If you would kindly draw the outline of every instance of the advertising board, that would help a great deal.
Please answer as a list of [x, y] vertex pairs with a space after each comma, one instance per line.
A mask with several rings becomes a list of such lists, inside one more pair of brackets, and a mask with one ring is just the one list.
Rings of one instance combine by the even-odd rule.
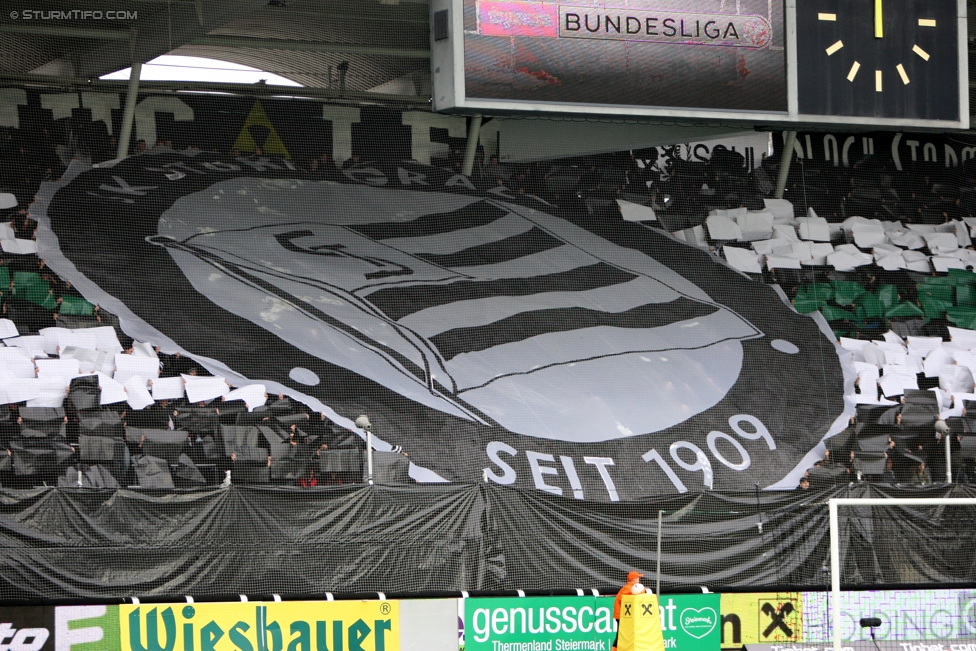
[[[943, 590], [902, 590], [841, 592], [841, 636], [845, 643], [871, 640], [871, 630], [858, 625], [861, 618], [876, 617], [883, 623], [873, 631], [878, 640], [921, 641], [968, 640], [976, 643], [976, 589], [947, 589]], [[804, 592], [802, 596], [804, 607], [803, 640], [807, 642], [830, 641], [832, 633], [830, 622], [830, 592]]]
[[55, 651], [55, 639], [52, 633], [53, 627], [53, 608], [42, 606], [8, 608], [0, 610], [0, 648], [4, 651]]
[[721, 648], [726, 649], [739, 649], [749, 644], [790, 643], [803, 642], [803, 630], [804, 612], [802, 594], [795, 592], [765, 593], [721, 594]]
[[54, 651], [121, 651], [119, 620], [119, 607], [115, 605], [77, 605], [54, 607]]
[[[385, 601], [185, 603], [125, 605], [31, 606], [0, 608], [0, 651], [454, 651], [610, 651], [617, 632], [612, 596], [569, 596], [563, 597], [486, 598]], [[829, 592], [774, 592], [770, 593], [663, 595], [657, 608], [665, 649], [688, 651], [750, 648], [771, 651], [828, 649], [832, 633]], [[841, 595], [841, 635], [845, 649], [873, 648], [869, 630], [858, 625], [861, 617], [877, 617], [883, 623], [873, 631], [884, 649], [899, 643], [898, 651], [929, 651], [941, 644], [944, 651], [976, 651], [976, 589], [847, 591]]]
[[343, 601], [337, 602], [232, 603], [133, 605], [120, 606], [121, 651], [281, 651], [326, 651], [400, 651], [398, 605], [397, 601]]
[[616, 632], [616, 624], [613, 615], [613, 597], [545, 597], [464, 599], [464, 651], [610, 651]]
[[[464, 600], [464, 651], [610, 651], [616, 632], [616, 624], [613, 618], [614, 597], [565, 597], [481, 598]], [[660, 616], [665, 648], [683, 651], [718, 651], [720, 638], [718, 594], [702, 595], [663, 595], [660, 604]]]

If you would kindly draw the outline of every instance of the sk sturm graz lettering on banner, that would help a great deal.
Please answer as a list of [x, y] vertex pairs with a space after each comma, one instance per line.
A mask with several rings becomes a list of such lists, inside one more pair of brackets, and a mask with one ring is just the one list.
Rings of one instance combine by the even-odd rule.
[[495, 481], [590, 500], [634, 499], [649, 492], [768, 487], [795, 478], [797, 466], [844, 413], [842, 372], [834, 348], [812, 319], [795, 314], [770, 287], [749, 280], [703, 253], [648, 228], [611, 219], [599, 220], [506, 191], [476, 192], [464, 177], [414, 163], [365, 163], [345, 171], [344, 181], [311, 181], [288, 161], [256, 157], [233, 159], [165, 153], [131, 158], [111, 168], [88, 170], [61, 186], [48, 186], [37, 211], [58, 240], [41, 238], [45, 257], [93, 301], [118, 312], [131, 335], [188, 352], [235, 382], [261, 380], [348, 419], [367, 412], [381, 441], [404, 446], [415, 463], [450, 481]]

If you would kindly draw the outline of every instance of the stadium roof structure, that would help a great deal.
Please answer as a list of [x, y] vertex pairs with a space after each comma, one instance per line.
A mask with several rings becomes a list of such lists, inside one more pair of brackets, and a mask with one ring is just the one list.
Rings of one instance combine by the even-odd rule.
[[293, 79], [305, 88], [281, 87], [250, 88], [236, 84], [188, 82], [143, 82], [139, 90], [218, 90], [248, 94], [308, 96], [356, 101], [369, 100], [425, 105], [430, 102], [428, 5], [425, 0], [166, 0], [105, 0], [97, 4], [78, 0], [34, 0], [28, 8], [0, 14], [0, 79], [11, 82], [94, 87], [124, 87], [126, 82], [99, 80], [100, 76], [167, 54], [207, 57], [250, 66]]
[[[100, 76], [167, 54], [206, 57], [246, 65], [295, 80], [304, 88], [280, 87], [250, 88], [239, 84], [188, 82], [142, 82], [140, 91], [216, 90], [243, 94], [307, 96], [341, 100], [389, 102], [415, 106], [430, 105], [428, 0], [101, 0], [96, 6], [84, 0], [33, 0], [28, 9], [0, 13], [0, 80], [19, 83], [121, 88], [126, 82], [99, 80]], [[975, 70], [976, 0], [967, 0], [969, 11], [970, 71]], [[105, 18], [112, 11], [127, 11], [123, 20]], [[101, 19], [79, 13], [101, 11]], [[970, 92], [976, 85], [971, 71]]]

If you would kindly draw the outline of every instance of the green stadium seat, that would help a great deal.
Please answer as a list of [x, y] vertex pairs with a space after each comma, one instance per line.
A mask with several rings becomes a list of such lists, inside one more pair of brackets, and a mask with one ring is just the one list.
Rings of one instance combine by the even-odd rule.
[[833, 299], [834, 295], [834, 291], [830, 284], [826, 283], [812, 283], [803, 287], [807, 292], [807, 293], [826, 303]]
[[50, 286], [45, 280], [41, 282], [21, 287], [15, 285], [14, 296], [45, 308], [52, 311], [58, 307], [56, 299], [50, 292]]
[[976, 329], [976, 308], [972, 307], [959, 306], [957, 307], [951, 307], [946, 310], [948, 320], [961, 328], [970, 329]]
[[902, 317], [924, 317], [925, 315], [921, 308], [914, 304], [905, 301], [904, 300], [885, 312], [885, 318]]
[[953, 277], [946, 275], [948, 276], [926, 276], [917, 282], [920, 289], [924, 286], [955, 286], [956, 282]]
[[39, 273], [35, 272], [14, 272], [14, 288], [18, 289], [42, 283], [47, 284], [42, 279]]
[[821, 308], [821, 312], [827, 321], [850, 320], [854, 320], [856, 316], [852, 313], [839, 307], [831, 305], [826, 305]]
[[886, 311], [891, 309], [897, 305], [899, 300], [897, 286], [892, 284], [886, 284], [879, 288], [876, 295], [881, 304]]
[[958, 287], [962, 285], [976, 285], [976, 273], [968, 270], [960, 269], [948, 269], [948, 278]]
[[927, 283], [918, 285], [918, 292], [919, 298], [926, 297], [944, 301], [953, 301], [955, 291], [955, 287], [951, 285], [936, 285]]
[[861, 284], [851, 281], [833, 281], [831, 284], [834, 291], [834, 299], [837, 305], [844, 306], [852, 305], [856, 299], [867, 291]]
[[82, 298], [70, 296], [63, 296], [60, 308], [60, 314], [71, 315], [77, 315], [88, 316], [93, 314], [95, 305]]
[[863, 312], [863, 316], [859, 315], [859, 319], [870, 318], [879, 318], [884, 316], [885, 311], [885, 307], [879, 299], [879, 298], [869, 292], [866, 292], [857, 297], [854, 304], [856, 315], [859, 311]]
[[[943, 299], [926, 295], [920, 294], [919, 299], [924, 315], [926, 319], [941, 318], [945, 315], [947, 309], [953, 307], [953, 303], [951, 299]], [[950, 286], [948, 289], [953, 290]]]
[[955, 287], [955, 304], [959, 306], [976, 307], [976, 286], [968, 284], [960, 284]]
[[821, 308], [825, 304], [821, 301], [810, 298], [807, 296], [801, 297], [798, 295], [794, 302], [794, 306], [798, 313], [802, 314], [806, 314], [814, 312]]

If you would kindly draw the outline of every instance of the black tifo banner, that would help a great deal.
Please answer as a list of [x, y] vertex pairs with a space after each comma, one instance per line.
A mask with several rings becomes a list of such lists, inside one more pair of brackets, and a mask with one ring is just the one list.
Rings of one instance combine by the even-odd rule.
[[285, 156], [182, 153], [160, 148], [109, 167], [91, 169], [43, 187], [33, 211], [58, 239], [41, 238], [42, 256], [90, 300], [118, 313], [129, 335], [193, 354], [214, 373], [280, 388], [346, 424], [367, 413], [382, 444], [401, 445], [419, 469], [416, 478], [457, 482], [488, 481], [596, 501], [634, 500], [649, 494], [794, 486], [823, 435], [844, 425], [843, 376], [833, 344], [810, 318], [795, 314], [770, 287], [751, 281], [702, 252], [649, 228], [554, 206], [500, 187], [484, 193], [452, 171], [380, 156], [347, 166], [330, 180], [316, 180]]

